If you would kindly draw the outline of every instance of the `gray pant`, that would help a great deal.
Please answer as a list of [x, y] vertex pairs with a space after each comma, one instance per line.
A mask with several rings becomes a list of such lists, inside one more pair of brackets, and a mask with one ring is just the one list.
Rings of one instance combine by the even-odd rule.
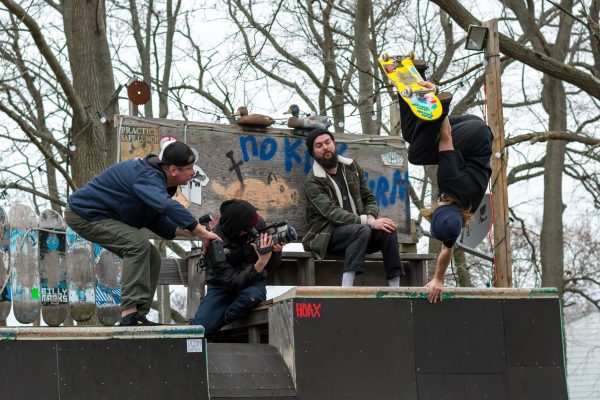
[[157, 248], [149, 241], [147, 236], [142, 230], [113, 219], [107, 219], [91, 222], [83, 219], [67, 207], [65, 211], [65, 219], [67, 223], [73, 230], [86, 239], [99, 245], [123, 258], [121, 295], [122, 301], [122, 309], [136, 307], [140, 314], [147, 314], [150, 310], [156, 289], [161, 263], [161, 257]]
[[389, 233], [379, 230], [373, 230], [367, 225], [359, 224], [337, 225], [333, 231], [329, 242], [327, 251], [330, 253], [344, 255], [344, 267], [343, 272], [354, 271], [358, 273], [364, 273], [365, 254], [373, 253], [378, 251], [382, 252], [384, 266], [387, 280], [400, 276], [406, 276], [400, 257], [399, 248], [396, 231]]

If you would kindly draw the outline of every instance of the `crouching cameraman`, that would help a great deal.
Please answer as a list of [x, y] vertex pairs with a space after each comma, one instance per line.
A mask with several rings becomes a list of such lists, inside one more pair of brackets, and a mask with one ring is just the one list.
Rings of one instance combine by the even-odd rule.
[[257, 209], [247, 201], [235, 199], [224, 201], [220, 207], [220, 220], [214, 232], [222, 238], [222, 243], [214, 241], [206, 256], [208, 271], [208, 291], [190, 324], [201, 325], [205, 328], [205, 335], [209, 340], [223, 326], [248, 315], [255, 307], [266, 299], [266, 270], [277, 267], [281, 261], [281, 251], [283, 243], [274, 244], [272, 236], [266, 233], [261, 233], [257, 240], [250, 240], [248, 233], [259, 231], [265, 227], [265, 222], [257, 213]]

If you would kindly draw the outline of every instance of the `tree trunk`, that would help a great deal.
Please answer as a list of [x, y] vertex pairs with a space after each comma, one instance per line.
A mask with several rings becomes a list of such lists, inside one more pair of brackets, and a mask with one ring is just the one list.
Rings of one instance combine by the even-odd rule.
[[[115, 162], [117, 157], [117, 140], [113, 124], [113, 117], [117, 110], [116, 100], [111, 102], [115, 89], [111, 60], [106, 33], [106, 20], [104, 0], [65, 0], [63, 4], [63, 17], [74, 90], [79, 94], [85, 110], [85, 115], [79, 115], [76, 110], [73, 116], [72, 135], [76, 149], [72, 161], [72, 173], [75, 184], [80, 187], [93, 177]], [[105, 124], [100, 124], [98, 112], [103, 112], [108, 120]]]
[[[151, 41], [152, 11], [154, 1], [150, 0], [146, 9], [145, 28], [143, 33], [138, 13], [138, 9], [135, 0], [129, 0], [129, 7], [132, 18], [132, 33], [134, 37], [140, 58], [140, 65], [143, 81], [149, 85], [152, 85], [153, 81], [151, 73], [150, 51]], [[153, 118], [152, 103], [152, 98], [150, 98], [148, 102], [144, 104], [144, 117]]]
[[362, 130], [362, 134], [376, 134], [373, 128], [374, 122], [371, 118], [371, 113], [373, 110], [373, 72], [371, 59], [369, 22], [372, 14], [372, 4], [371, 0], [357, 0], [354, 28], [354, 38], [355, 44], [356, 62], [358, 70], [359, 87], [358, 100], [358, 109], [360, 114]]
[[[428, 165], [424, 167], [424, 172], [428, 177], [431, 184], [431, 190], [430, 203], [437, 202], [438, 198], [437, 166], [438, 165]], [[439, 254], [441, 247], [441, 242], [436, 239], [430, 238], [428, 241], [428, 252], [432, 254]], [[428, 268], [428, 280], [431, 280], [433, 277], [436, 269], [437, 261], [433, 260], [428, 262], [432, 268]]]
[[[540, 243], [542, 270], [542, 287], [557, 287], [562, 298], [564, 282], [563, 275], [564, 270], [563, 227], [563, 213], [566, 206], [562, 200], [562, 181], [565, 159], [566, 141], [553, 140], [548, 142], [545, 161], [544, 186], [544, 207]], [[566, 100], [564, 86], [562, 82], [546, 75], [543, 80], [544, 86], [542, 95], [544, 105], [549, 115], [549, 130], [567, 130]]]
[[473, 286], [470, 275], [469, 268], [466, 259], [465, 252], [461, 250], [455, 250], [453, 254], [453, 259], [456, 269], [457, 282], [457, 286], [462, 287], [471, 287]]

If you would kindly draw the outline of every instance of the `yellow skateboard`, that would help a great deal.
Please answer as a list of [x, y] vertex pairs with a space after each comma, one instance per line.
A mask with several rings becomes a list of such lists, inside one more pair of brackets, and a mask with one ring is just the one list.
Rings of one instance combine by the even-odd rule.
[[386, 53], [382, 54], [379, 58], [379, 62], [388, 77], [394, 84], [398, 90], [400, 96], [409, 106], [414, 114], [421, 119], [430, 121], [438, 119], [442, 113], [442, 105], [436, 95], [437, 89], [432, 89], [418, 85], [417, 82], [422, 81], [423, 79], [413, 64], [414, 53], [410, 52], [407, 56], [393, 56]]

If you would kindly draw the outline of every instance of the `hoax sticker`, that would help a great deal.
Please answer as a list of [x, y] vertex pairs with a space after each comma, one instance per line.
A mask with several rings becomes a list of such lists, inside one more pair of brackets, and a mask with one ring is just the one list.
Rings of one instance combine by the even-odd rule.
[[195, 353], [202, 352], [202, 339], [187, 339], [187, 352], [190, 353]]

